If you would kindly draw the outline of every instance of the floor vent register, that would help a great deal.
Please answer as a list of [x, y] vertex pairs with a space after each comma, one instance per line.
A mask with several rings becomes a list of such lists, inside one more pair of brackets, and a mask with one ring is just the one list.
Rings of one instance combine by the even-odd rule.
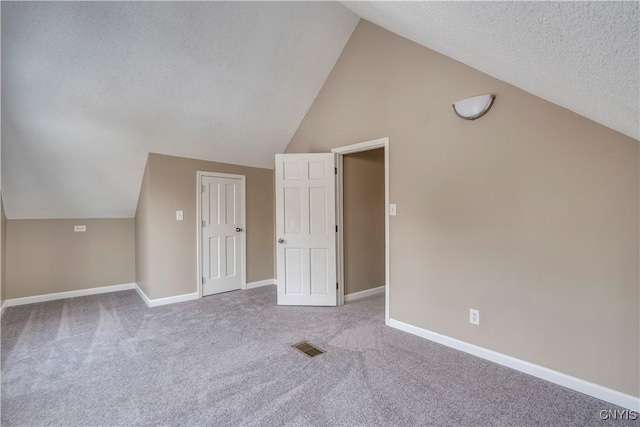
[[309, 357], [312, 358], [324, 353], [325, 351], [314, 345], [306, 341], [304, 341], [299, 343], [292, 346], [294, 348]]

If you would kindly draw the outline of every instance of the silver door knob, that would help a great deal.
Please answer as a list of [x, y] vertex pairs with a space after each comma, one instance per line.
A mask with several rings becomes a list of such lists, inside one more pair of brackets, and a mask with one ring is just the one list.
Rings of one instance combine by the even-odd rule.
[[278, 243], [283, 244], [285, 242], [284, 239], [280, 238], [278, 239]]
[[237, 227], [236, 230], [236, 232], [241, 232], [244, 230], [240, 227]]

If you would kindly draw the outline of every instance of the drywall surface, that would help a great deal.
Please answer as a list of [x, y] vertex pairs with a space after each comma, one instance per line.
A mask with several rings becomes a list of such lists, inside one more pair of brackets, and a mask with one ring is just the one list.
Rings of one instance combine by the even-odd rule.
[[227, 163], [273, 168], [275, 154], [282, 152], [326, 78], [360, 18], [336, 2], [169, 2], [5, 2], [2, 6], [2, 112], [3, 188], [6, 212], [9, 219], [60, 218], [133, 218], [148, 151], [185, 157], [214, 158]]
[[[360, 22], [325, 84], [287, 148], [287, 152], [326, 152], [332, 148], [388, 136], [390, 140], [390, 196], [399, 213], [390, 219], [390, 315], [395, 319], [543, 366], [635, 396], [640, 396], [639, 283], [639, 152], [638, 141], [585, 118], [364, 21]], [[451, 103], [484, 92], [498, 95], [493, 110], [477, 121], [464, 121], [453, 114]], [[469, 308], [480, 309], [481, 326], [469, 324]]]
[[[150, 242], [146, 245], [139, 243], [139, 254], [145, 263], [138, 272], [143, 279], [145, 293], [152, 299], [193, 293], [197, 291], [197, 217], [196, 213], [197, 195], [197, 171], [203, 171], [246, 175], [246, 259], [247, 283], [274, 278], [274, 225], [273, 208], [274, 191], [273, 170], [241, 166], [150, 153], [148, 158], [147, 169], [149, 186], [147, 191], [143, 182], [142, 191], [148, 193], [148, 201], [139, 203], [137, 220], [139, 224], [147, 224], [147, 228], [139, 231], [138, 235]], [[184, 221], [176, 221], [176, 210], [184, 211]]]
[[[135, 282], [135, 235], [133, 219], [57, 219], [55, 220], [8, 220], [6, 240], [6, 298], [16, 298]], [[74, 225], [86, 225], [86, 232], [74, 232]]]
[[385, 285], [385, 234], [384, 149], [377, 149], [368, 151], [346, 155], [343, 159], [343, 198], [344, 202], [343, 216], [345, 295]]
[[145, 168], [138, 201], [135, 218], [135, 260], [136, 258], [135, 273], [136, 283], [143, 292], [148, 296], [151, 291], [151, 284], [152, 280], [151, 275], [153, 270], [151, 265], [152, 253], [154, 249], [151, 240], [150, 228], [151, 214], [149, 209], [150, 189], [149, 164], [147, 163]]
[[6, 218], [3, 205], [1, 192], [0, 195], [0, 307], [3, 303], [6, 298]]
[[341, 2], [363, 18], [422, 45], [462, 62], [472, 67], [637, 139], [640, 137], [640, 104], [639, 100], [640, 80], [640, 3], [636, 1], [520, 1], [472, 2], [453, 1], [380, 2]]

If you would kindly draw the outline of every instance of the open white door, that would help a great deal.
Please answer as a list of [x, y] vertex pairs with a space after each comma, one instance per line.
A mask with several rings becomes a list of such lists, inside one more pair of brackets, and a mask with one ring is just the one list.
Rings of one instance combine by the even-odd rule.
[[320, 154], [276, 154], [275, 168], [276, 172], [276, 205], [277, 273], [278, 305], [286, 305], [335, 306], [337, 301], [336, 260], [335, 164], [335, 156], [332, 152]]

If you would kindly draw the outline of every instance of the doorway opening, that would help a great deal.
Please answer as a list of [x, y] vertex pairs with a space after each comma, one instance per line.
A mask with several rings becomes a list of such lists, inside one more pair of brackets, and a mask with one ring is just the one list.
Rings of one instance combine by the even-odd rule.
[[383, 138], [375, 140], [338, 148], [332, 150], [337, 156], [338, 179], [336, 185], [336, 197], [338, 232], [337, 251], [338, 255], [337, 269], [339, 285], [338, 290], [338, 304], [385, 291], [385, 323], [389, 325], [389, 161], [389, 138]]

